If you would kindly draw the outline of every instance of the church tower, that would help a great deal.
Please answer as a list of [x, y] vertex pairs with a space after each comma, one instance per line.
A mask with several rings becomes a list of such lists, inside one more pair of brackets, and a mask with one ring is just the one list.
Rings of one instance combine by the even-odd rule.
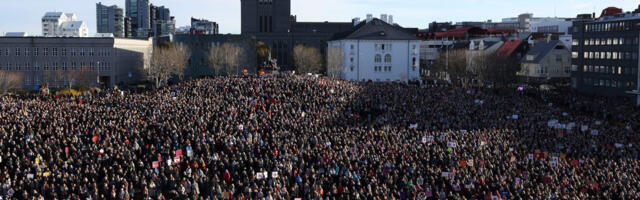
[[291, 0], [241, 0], [241, 30], [242, 34], [269, 33], [285, 33], [290, 31], [291, 25], [290, 17], [291, 11]]

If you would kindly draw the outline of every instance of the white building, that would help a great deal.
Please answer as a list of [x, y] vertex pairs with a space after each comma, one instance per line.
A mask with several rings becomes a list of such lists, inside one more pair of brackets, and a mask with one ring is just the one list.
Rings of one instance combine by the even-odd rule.
[[327, 55], [332, 55], [332, 51], [340, 51], [344, 56], [342, 72], [338, 73], [339, 78], [352, 81], [400, 81], [419, 80], [419, 66], [420, 40], [412, 35], [403, 31], [399, 28], [379, 19], [374, 19], [369, 15], [366, 21], [357, 25], [351, 33], [344, 37], [333, 40], [328, 42], [328, 51]]
[[27, 37], [30, 35], [26, 32], [6, 32], [4, 35], [4, 37]]
[[53, 12], [47, 12], [42, 19], [42, 32], [44, 37], [88, 37], [89, 35], [88, 28], [84, 21], [79, 21], [76, 15], [71, 13]]
[[549, 33], [562, 33], [565, 35], [570, 34], [570, 29], [572, 26], [572, 21], [564, 18], [552, 18], [548, 17], [550, 18], [537, 18], [531, 22], [531, 28], [532, 32]]

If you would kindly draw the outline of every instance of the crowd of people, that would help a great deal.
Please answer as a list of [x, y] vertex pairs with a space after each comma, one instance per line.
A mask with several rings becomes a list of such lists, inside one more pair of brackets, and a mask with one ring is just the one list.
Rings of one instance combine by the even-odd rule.
[[610, 101], [568, 93], [554, 94], [528, 89], [497, 93], [482, 89], [463, 89], [440, 85], [417, 86], [398, 83], [360, 83], [321, 78], [280, 74], [270, 77], [223, 77], [193, 80], [141, 93], [107, 91], [79, 97], [65, 97], [33, 95], [0, 97], [0, 198], [8, 199], [332, 199], [640, 199], [639, 110], [621, 101]]

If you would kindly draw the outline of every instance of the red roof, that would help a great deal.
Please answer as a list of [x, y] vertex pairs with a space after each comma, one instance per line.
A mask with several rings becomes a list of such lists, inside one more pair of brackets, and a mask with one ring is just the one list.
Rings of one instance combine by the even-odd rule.
[[507, 40], [509, 41], [505, 41], [503, 45], [496, 51], [496, 54], [503, 57], [507, 57], [509, 56], [522, 44], [523, 40]]
[[609, 8], [605, 8], [602, 12], [600, 17], [602, 18], [602, 17], [610, 15], [614, 15], [620, 13], [624, 12], [623, 11], [622, 9], [614, 7], [607, 7]]
[[461, 28], [455, 29], [444, 31], [446, 32], [437, 32], [432, 35], [435, 37], [459, 37], [457, 38], [466, 37], [468, 33], [469, 34], [483, 34], [487, 32], [485, 31], [487, 30], [476, 27], [465, 27]]
[[487, 32], [490, 34], [509, 34], [516, 33], [518, 32], [514, 29], [487, 29]]

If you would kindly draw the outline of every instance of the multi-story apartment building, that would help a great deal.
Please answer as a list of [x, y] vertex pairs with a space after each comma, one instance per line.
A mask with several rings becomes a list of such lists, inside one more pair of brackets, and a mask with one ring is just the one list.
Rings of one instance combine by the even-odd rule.
[[126, 12], [127, 17], [131, 18], [131, 24], [130, 22], [131, 30], [131, 37], [139, 37], [141, 38], [148, 37], [151, 27], [151, 21], [149, 0], [126, 0], [125, 4]]
[[42, 19], [42, 35], [45, 37], [88, 37], [89, 33], [86, 24], [82, 21], [78, 20], [75, 14], [70, 13], [54, 12], [47, 12]]
[[106, 6], [99, 3], [96, 6], [96, 17], [97, 33], [112, 33], [116, 37], [125, 37], [125, 29], [124, 14], [123, 9], [116, 6], [117, 5], [110, 6]]
[[575, 21], [572, 30], [573, 39], [572, 44], [572, 86], [580, 92], [590, 93], [613, 96], [625, 96], [630, 91], [638, 89], [638, 69], [639, 65], [638, 60], [639, 39], [640, 29], [637, 24], [640, 24], [640, 15], [636, 13], [621, 13], [613, 15], [604, 16], [596, 20], [591, 20]]

